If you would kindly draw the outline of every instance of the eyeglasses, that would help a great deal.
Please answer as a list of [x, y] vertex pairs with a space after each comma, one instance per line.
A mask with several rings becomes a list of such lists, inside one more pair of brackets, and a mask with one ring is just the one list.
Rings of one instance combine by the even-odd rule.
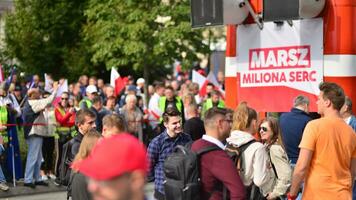
[[61, 100], [68, 100], [68, 98], [61, 98]]
[[266, 132], [269, 130], [265, 127], [261, 126], [259, 129], [259, 131], [263, 130], [261, 131]]

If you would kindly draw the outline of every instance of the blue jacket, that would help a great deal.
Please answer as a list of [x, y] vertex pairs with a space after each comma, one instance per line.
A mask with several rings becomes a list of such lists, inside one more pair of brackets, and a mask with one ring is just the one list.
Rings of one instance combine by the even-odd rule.
[[356, 133], [356, 118], [353, 114], [351, 117], [350, 123], [349, 121], [349, 124], [353, 129]]
[[293, 108], [292, 107], [291, 112], [285, 113], [282, 114], [279, 120], [280, 125], [282, 133], [282, 137], [283, 143], [286, 149], [286, 152], [289, 158], [294, 165], [297, 161], [299, 154], [300, 149], [298, 147], [301, 141], [304, 130], [304, 129], [307, 124], [312, 118], [305, 112], [299, 109]]

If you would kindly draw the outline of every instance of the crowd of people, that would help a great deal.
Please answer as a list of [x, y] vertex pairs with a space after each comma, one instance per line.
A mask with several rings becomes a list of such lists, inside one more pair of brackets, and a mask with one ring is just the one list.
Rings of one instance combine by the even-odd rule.
[[[241, 102], [234, 110], [225, 108], [224, 97], [214, 85], [207, 84], [206, 93], [202, 94], [198, 84], [184, 77], [158, 82], [148, 86], [148, 92], [144, 94], [145, 80], [141, 78], [136, 81], [130, 78], [121, 94], [116, 94], [114, 87], [95, 77], [81, 76], [77, 83], [69, 84], [67, 92], [60, 89], [64, 81], [54, 82], [49, 88], [41, 81], [38, 75], [33, 76], [33, 81], [27, 85], [18, 81], [15, 75], [10, 82], [3, 83], [0, 89], [0, 114], [1, 126], [0, 153], [7, 149], [14, 138], [5, 139], [8, 126], [13, 118], [23, 130], [28, 148], [24, 176], [24, 186], [34, 188], [39, 185], [47, 186], [50, 178], [58, 185], [68, 185], [68, 195], [74, 199], [107, 199], [140, 200], [145, 199], [144, 188], [146, 181], [154, 183], [154, 199], [165, 200], [167, 191], [165, 169], [165, 163], [179, 145], [190, 145], [193, 152], [198, 152], [205, 148], [213, 147], [217, 149], [203, 154], [199, 159], [200, 181], [199, 196], [203, 199], [217, 200], [224, 199], [352, 199], [352, 188], [356, 172], [356, 120], [352, 113], [352, 102], [344, 93], [343, 89], [333, 83], [321, 83], [317, 105], [320, 118], [313, 120], [309, 113], [309, 99], [301, 95], [295, 98], [291, 111], [276, 117], [268, 116], [261, 119], [256, 111], [245, 102]], [[12, 174], [3, 174], [0, 167], [0, 190], [9, 190], [6, 181]], [[223, 89], [223, 79], [220, 86]]]
[[[4, 145], [4, 153], [6, 159], [2, 159], [3, 173], [0, 173], [0, 189], [5, 190], [10, 189], [5, 182], [19, 180], [24, 178], [24, 185], [33, 188], [37, 185], [46, 185], [49, 179], [55, 180], [56, 185], [63, 183], [59, 178], [60, 167], [63, 151], [63, 146], [72, 139], [75, 141], [73, 155], [78, 151], [83, 135], [93, 128], [104, 135], [110, 135], [112, 131], [125, 131], [138, 138], [147, 145], [153, 137], [159, 134], [164, 128], [161, 116], [167, 107], [176, 107], [182, 114], [183, 119], [199, 113], [196, 99], [201, 103], [202, 98], [199, 94], [199, 85], [192, 82], [184, 76], [180, 78], [163, 80], [162, 82], [155, 81], [152, 85], [148, 85], [148, 93], [144, 94], [145, 79], [141, 78], [135, 80], [129, 75], [125, 87], [120, 93], [115, 92], [115, 87], [93, 76], [89, 77], [85, 75], [80, 76], [77, 82], [68, 84], [63, 91], [65, 80], [61, 79], [58, 83], [53, 81], [50, 75], [45, 74], [43, 79], [40, 75], [34, 75], [27, 78], [20, 77], [15, 73], [11, 73], [11, 76], [2, 83], [0, 89], [0, 115], [1, 125], [0, 129]], [[27, 153], [25, 158], [20, 158], [20, 149], [26, 149], [25, 145], [19, 148], [17, 134], [17, 128], [25, 133], [18, 136], [24, 137], [27, 145]], [[199, 117], [195, 117], [200, 125], [201, 130], [196, 137], [203, 134], [202, 123]], [[81, 110], [85, 110], [86, 116], [81, 118], [78, 114]], [[105, 116], [110, 116], [117, 113], [118, 117], [106, 119], [105, 127]], [[84, 121], [88, 118], [93, 119], [95, 123]], [[208, 89], [212, 90], [212, 85], [208, 85]]]

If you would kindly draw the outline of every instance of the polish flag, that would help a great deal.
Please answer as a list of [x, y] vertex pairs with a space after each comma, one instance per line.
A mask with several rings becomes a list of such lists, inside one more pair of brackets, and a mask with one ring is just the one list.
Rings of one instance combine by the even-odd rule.
[[193, 70], [192, 73], [192, 82], [198, 83], [199, 84], [199, 88], [202, 89], [205, 84], [206, 86], [206, 81], [207, 81], [206, 77], [197, 72], [198, 71]]
[[[66, 79], [60, 79], [58, 83], [59, 85], [57, 91], [56, 97], [60, 97], [61, 96], [63, 92], [68, 92], [68, 80]], [[52, 93], [53, 91], [53, 85], [54, 81], [51, 76], [45, 73], [44, 75], [45, 79], [45, 91]]]
[[213, 84], [215, 86], [214, 89], [218, 90], [221, 94], [223, 98], [225, 97], [225, 93], [220, 86], [215, 76], [212, 71], [208, 74], [208, 77], [206, 77], [197, 72], [198, 71], [193, 70], [192, 75], [192, 82], [198, 83], [200, 89], [199, 94], [201, 97], [205, 97], [207, 92], [206, 91], [206, 87], [209, 82]]
[[121, 78], [120, 75], [114, 67], [111, 68], [110, 85], [113, 86], [115, 89], [115, 95], [118, 95], [125, 87], [125, 78]]
[[214, 85], [214, 89], [220, 92], [221, 95], [224, 99], [225, 97], [225, 91], [224, 91], [219, 83], [216, 78], [215, 74], [211, 71], [210, 71], [207, 77], [207, 80]]
[[61, 99], [61, 94], [62, 96], [63, 92], [68, 92], [68, 80], [66, 79], [60, 79], [58, 84], [59, 84], [57, 91], [56, 97], [55, 98], [52, 104], [55, 106], [56, 106], [60, 103]]

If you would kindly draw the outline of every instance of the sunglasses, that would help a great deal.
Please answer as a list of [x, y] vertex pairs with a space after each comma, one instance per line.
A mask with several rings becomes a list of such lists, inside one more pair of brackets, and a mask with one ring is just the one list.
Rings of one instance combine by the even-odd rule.
[[61, 100], [68, 100], [68, 98], [61, 98]]
[[261, 131], [266, 132], [269, 130], [265, 127], [261, 126], [259, 129], [259, 131], [263, 130]]

